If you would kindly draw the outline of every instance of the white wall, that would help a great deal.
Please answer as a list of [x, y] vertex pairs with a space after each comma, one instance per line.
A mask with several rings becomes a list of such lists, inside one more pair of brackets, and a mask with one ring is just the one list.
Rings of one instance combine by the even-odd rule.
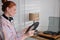
[[59, 17], [60, 15], [60, 0], [59, 1]]
[[2, 5], [1, 0], [0, 1], [0, 15], [2, 15], [3, 11], [2, 13], [2, 9], [1, 11]]
[[[26, 18], [28, 18], [28, 16], [27, 15], [31, 12], [31, 13], [39, 13], [40, 14], [40, 18], [39, 21], [40, 21], [40, 26], [39, 26], [39, 30], [44, 31], [48, 29], [48, 24], [49, 24], [49, 16], [52, 16], [52, 17], [59, 17], [59, 0], [27, 0], [25, 1], [25, 14], [27, 14], [26, 16]], [[27, 20], [28, 20], [28, 19]]]
[[20, 32], [25, 28], [24, 23], [24, 5], [25, 1], [23, 0], [12, 0], [16, 3], [16, 7], [17, 11], [16, 9], [16, 15], [14, 17], [15, 21], [14, 19], [15, 23], [16, 30]]

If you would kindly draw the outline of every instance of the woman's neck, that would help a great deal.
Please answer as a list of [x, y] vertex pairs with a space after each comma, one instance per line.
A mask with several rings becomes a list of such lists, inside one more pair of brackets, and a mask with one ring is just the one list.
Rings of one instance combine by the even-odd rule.
[[4, 16], [11, 17], [8, 12], [3, 13], [6, 15]]

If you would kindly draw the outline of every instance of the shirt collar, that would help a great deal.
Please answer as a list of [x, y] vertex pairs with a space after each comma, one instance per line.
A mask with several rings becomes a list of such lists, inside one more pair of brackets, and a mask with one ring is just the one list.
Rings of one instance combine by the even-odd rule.
[[10, 23], [12, 19], [13, 21], [13, 17], [7, 17], [5, 14], [1, 15], [6, 19], [10, 21]]

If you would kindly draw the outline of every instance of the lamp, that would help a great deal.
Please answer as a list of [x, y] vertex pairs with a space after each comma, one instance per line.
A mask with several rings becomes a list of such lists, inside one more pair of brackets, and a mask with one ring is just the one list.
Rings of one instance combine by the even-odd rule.
[[33, 23], [39, 20], [39, 13], [29, 13], [29, 21], [33, 21]]
[[[33, 21], [33, 24], [36, 22], [40, 23], [38, 21], [39, 19], [39, 13], [29, 13], [29, 21]], [[38, 30], [35, 30], [34, 35], [38, 35], [39, 31], [38, 33]], [[34, 28], [36, 26], [35, 24]]]

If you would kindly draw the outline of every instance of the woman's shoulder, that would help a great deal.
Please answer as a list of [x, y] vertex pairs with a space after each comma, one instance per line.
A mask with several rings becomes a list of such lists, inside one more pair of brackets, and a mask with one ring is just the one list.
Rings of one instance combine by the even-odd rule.
[[4, 19], [3, 18], [3, 16], [0, 16], [0, 20]]
[[0, 24], [6, 24], [6, 20], [2, 17], [4, 16], [0, 16]]
[[3, 19], [5, 21], [1, 15], [0, 17], [0, 22], [3, 22]]

